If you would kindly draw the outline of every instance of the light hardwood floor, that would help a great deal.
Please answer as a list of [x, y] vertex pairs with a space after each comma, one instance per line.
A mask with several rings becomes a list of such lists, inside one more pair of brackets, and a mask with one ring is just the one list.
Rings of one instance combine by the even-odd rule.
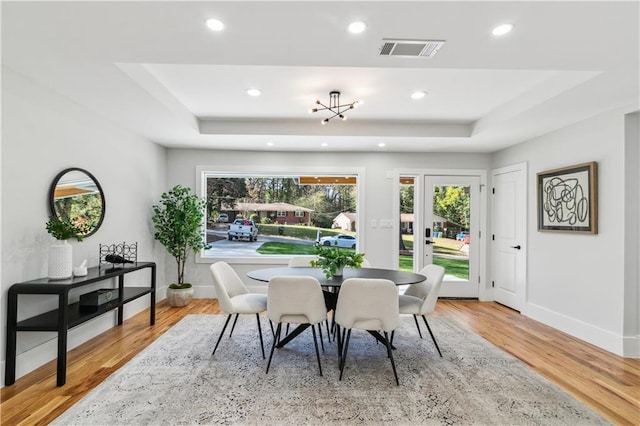
[[[640, 425], [640, 360], [619, 357], [525, 317], [499, 304], [473, 301], [440, 300], [433, 315], [452, 319], [466, 328], [479, 334], [497, 346], [519, 358], [536, 371], [617, 425]], [[14, 385], [1, 389], [0, 417], [2, 425], [43, 425], [49, 423], [186, 315], [193, 313], [219, 313], [217, 300], [193, 300], [186, 308], [171, 308], [163, 301], [157, 305], [156, 326], [148, 327], [148, 311], [143, 312], [126, 321], [123, 326], [114, 328], [70, 351], [68, 358], [67, 384], [62, 387], [55, 387], [55, 360], [17, 380]]]

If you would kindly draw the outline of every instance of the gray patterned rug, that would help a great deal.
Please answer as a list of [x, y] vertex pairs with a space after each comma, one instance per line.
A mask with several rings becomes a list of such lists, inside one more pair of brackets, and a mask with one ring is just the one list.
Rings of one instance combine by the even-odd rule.
[[[182, 320], [52, 423], [62, 425], [143, 425], [238, 424], [262, 425], [345, 424], [391, 424], [406, 425], [429, 424], [530, 425], [575, 425], [608, 424], [603, 418], [528, 368], [523, 363], [449, 320], [436, 318], [429, 320], [444, 356], [439, 357], [428, 334], [420, 341], [412, 317], [404, 317], [394, 341], [398, 349], [394, 352], [400, 383], [397, 388], [384, 347], [364, 332], [353, 330], [344, 380], [338, 381], [337, 353], [335, 343], [325, 344], [325, 352], [321, 353], [324, 376], [319, 376], [310, 328], [283, 349], [276, 349], [269, 374], [265, 374], [266, 361], [261, 356], [254, 316], [241, 316], [231, 339], [225, 335], [214, 358], [211, 352], [226, 317], [222, 315], [189, 315]], [[263, 320], [267, 357], [271, 344], [271, 333]]]

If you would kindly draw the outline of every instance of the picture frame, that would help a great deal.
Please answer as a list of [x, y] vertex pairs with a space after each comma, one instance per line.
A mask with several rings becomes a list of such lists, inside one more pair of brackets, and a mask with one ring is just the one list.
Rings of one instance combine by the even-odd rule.
[[589, 162], [576, 165], [537, 173], [538, 231], [561, 232], [592, 234], [598, 234], [597, 206], [598, 202], [597, 195], [597, 162]]

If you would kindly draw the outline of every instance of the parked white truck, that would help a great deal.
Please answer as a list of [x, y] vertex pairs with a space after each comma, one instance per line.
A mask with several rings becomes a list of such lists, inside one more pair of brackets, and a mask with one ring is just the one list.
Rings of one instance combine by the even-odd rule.
[[257, 241], [258, 230], [253, 221], [246, 219], [237, 219], [229, 226], [228, 235], [228, 240], [239, 239], [248, 239], [248, 241]]

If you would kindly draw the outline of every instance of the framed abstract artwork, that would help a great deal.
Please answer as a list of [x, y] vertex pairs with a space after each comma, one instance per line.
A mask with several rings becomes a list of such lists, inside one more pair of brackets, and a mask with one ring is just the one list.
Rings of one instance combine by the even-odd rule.
[[537, 173], [538, 225], [538, 231], [549, 231], [597, 234], [597, 162], [590, 162], [573, 166]]

